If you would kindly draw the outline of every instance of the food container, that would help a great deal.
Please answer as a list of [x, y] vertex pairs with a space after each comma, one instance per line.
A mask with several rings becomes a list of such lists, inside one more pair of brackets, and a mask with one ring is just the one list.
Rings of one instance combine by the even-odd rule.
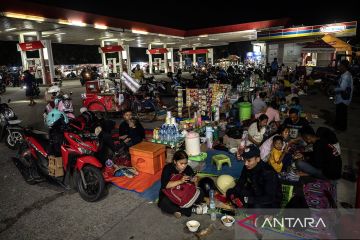
[[200, 154], [200, 138], [198, 133], [194, 132], [190, 132], [186, 135], [185, 142], [185, 147], [186, 151], [189, 156], [196, 156]]
[[235, 221], [235, 220], [232, 216], [228, 216], [226, 215], [222, 217], [221, 220], [223, 224], [227, 227], [231, 227]]
[[198, 231], [199, 225], [200, 227], [200, 222], [199, 222], [195, 220], [191, 220], [187, 222], [186, 225], [188, 228], [190, 232], [194, 232]]

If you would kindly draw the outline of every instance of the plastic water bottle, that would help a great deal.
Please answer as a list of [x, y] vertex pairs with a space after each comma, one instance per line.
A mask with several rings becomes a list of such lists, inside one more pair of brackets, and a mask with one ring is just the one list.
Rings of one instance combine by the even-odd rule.
[[210, 202], [209, 206], [210, 204], [210, 212], [211, 220], [214, 221], [216, 220], [216, 210], [215, 205], [214, 190], [211, 189], [209, 193]]

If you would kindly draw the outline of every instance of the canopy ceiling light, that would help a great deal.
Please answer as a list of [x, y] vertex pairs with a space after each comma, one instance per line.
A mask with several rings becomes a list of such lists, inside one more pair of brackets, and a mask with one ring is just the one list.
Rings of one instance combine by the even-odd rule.
[[6, 32], [12, 31], [18, 29], [16, 28], [9, 28], [4, 30]]
[[99, 24], [95, 23], [94, 26], [94, 28], [99, 29], [103, 29], [104, 30], [109, 28], [105, 25], [101, 24]]
[[70, 25], [76, 26], [85, 27], [87, 24], [79, 20], [70, 20], [69, 23], [70, 21]]
[[90, 39], [85, 39], [85, 41], [94, 41], [96, 39], [92, 38], [88, 38]]
[[24, 32], [23, 35], [26, 36], [35, 36], [38, 34], [34, 31], [30, 31], [32, 32]]
[[138, 34], [142, 34], [146, 35], [150, 33], [148, 32], [143, 30], [131, 29], [132, 33]]
[[39, 21], [41, 22], [45, 20], [45, 18], [43, 17], [32, 15], [21, 14], [19, 13], [6, 12], [5, 11], [4, 16], [12, 18], [24, 19], [29, 20]]
[[116, 42], [119, 40], [115, 38], [108, 38], [110, 39], [105, 39], [105, 41], [112, 42]]
[[123, 38], [120, 40], [125, 41], [132, 41], [136, 39], [132, 38]]

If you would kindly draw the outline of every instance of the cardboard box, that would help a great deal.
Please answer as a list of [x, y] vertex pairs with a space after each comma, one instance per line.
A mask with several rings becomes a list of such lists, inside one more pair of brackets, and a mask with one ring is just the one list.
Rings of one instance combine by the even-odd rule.
[[56, 157], [51, 155], [51, 156], [48, 157], [49, 161], [48, 167], [49, 173], [50, 177], [51, 176], [57, 177], [64, 176], [63, 164], [62, 157]]

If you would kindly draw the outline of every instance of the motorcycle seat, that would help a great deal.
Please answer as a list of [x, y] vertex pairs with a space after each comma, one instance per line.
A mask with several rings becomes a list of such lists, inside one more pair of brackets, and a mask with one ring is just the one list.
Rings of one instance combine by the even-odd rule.
[[32, 132], [32, 136], [36, 137], [35, 138], [40, 140], [41, 141], [48, 141], [50, 140], [49, 137], [48, 133], [36, 130], [33, 130]]
[[21, 123], [23, 121], [19, 120], [10, 120], [8, 121], [9, 125], [16, 125]]

